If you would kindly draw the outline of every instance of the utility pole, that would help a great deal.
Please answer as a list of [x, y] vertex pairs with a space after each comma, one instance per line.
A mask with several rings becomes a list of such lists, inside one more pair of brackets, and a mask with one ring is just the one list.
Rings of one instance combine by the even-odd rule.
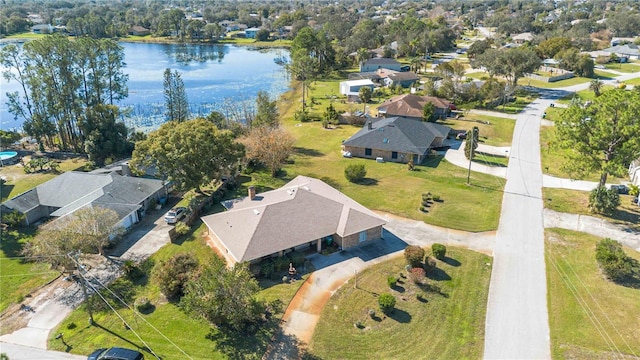
[[94, 320], [92, 314], [92, 310], [90, 301], [88, 296], [86, 279], [84, 275], [86, 271], [83, 265], [79, 261], [79, 255], [81, 254], [80, 250], [72, 253], [66, 254], [73, 260], [76, 265], [78, 269], [79, 277], [83, 292], [84, 298], [87, 308], [89, 315], [89, 324], [94, 326]]

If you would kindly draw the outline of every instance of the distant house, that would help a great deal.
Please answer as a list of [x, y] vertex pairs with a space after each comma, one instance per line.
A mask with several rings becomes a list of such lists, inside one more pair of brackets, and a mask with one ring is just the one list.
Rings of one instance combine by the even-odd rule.
[[229, 201], [222, 203], [228, 211], [202, 217], [202, 221], [207, 226], [211, 239], [227, 262], [231, 266], [239, 262], [255, 262], [272, 257], [281, 256], [290, 251], [314, 249], [319, 252], [330, 242], [334, 242], [344, 250], [364, 242], [381, 238], [384, 220], [352, 199], [320, 180], [303, 176], [298, 176], [281, 188], [258, 194], [250, 186], [248, 197]]
[[385, 117], [395, 117], [397, 116], [409, 118], [415, 120], [422, 120], [423, 110], [426, 103], [432, 103], [434, 106], [434, 117], [439, 118], [443, 118], [448, 116], [452, 108], [453, 104], [445, 99], [429, 96], [422, 96], [410, 94], [404, 94], [392, 98], [377, 107], [378, 112], [378, 116]]
[[96, 206], [114, 210], [119, 216], [119, 225], [127, 228], [138, 221], [152, 204], [167, 196], [166, 187], [161, 180], [150, 179], [118, 175], [116, 172], [105, 174], [94, 174], [71, 171], [58, 176], [36, 187], [2, 203], [2, 211], [18, 211], [26, 216], [26, 225], [32, 224], [42, 219], [50, 217], [60, 217], [68, 215], [79, 209], [90, 206]]
[[400, 86], [404, 88], [410, 87], [420, 79], [414, 72], [409, 71], [405, 72], [395, 72], [388, 75], [384, 80], [385, 85], [389, 86], [393, 85], [394, 86]]
[[627, 44], [623, 45], [619, 45], [604, 49], [601, 51], [610, 54], [615, 53], [619, 57], [625, 57], [631, 59], [640, 59], [640, 50], [638, 45], [632, 44]]
[[636, 160], [635, 160], [630, 164], [629, 169], [629, 174], [631, 183], [635, 185], [640, 186], [640, 158]]
[[524, 33], [517, 34], [511, 36], [513, 43], [520, 45], [524, 44], [526, 42], [531, 42], [533, 39], [533, 34], [530, 32], [526, 32]]
[[359, 98], [359, 94], [360, 88], [365, 87], [369, 87], [373, 90], [375, 86], [373, 82], [369, 79], [362, 79], [360, 80], [356, 80], [344, 81], [340, 82], [340, 94], [346, 95], [349, 101], [357, 101]]
[[31, 29], [32, 33], [37, 34], [49, 34], [53, 33], [54, 27], [50, 24], [39, 24], [31, 27]]
[[351, 156], [372, 159], [380, 158], [385, 161], [407, 163], [412, 159], [415, 165], [423, 162], [431, 149], [444, 146], [447, 137], [451, 129], [447, 126], [429, 122], [423, 122], [401, 117], [393, 117], [391, 118], [370, 119], [363, 128], [350, 138], [343, 142], [341, 151], [351, 153]]
[[150, 30], [146, 28], [141, 26], [136, 25], [129, 28], [128, 33], [129, 35], [136, 36], [146, 36], [150, 34], [151, 32]]
[[248, 38], [255, 39], [258, 32], [259, 30], [260, 32], [260, 28], [257, 28], [253, 27], [245, 30], [245, 34], [246, 38]]
[[372, 72], [382, 68], [397, 71], [401, 71], [402, 65], [394, 59], [386, 58], [372, 58], [360, 64], [360, 72]]

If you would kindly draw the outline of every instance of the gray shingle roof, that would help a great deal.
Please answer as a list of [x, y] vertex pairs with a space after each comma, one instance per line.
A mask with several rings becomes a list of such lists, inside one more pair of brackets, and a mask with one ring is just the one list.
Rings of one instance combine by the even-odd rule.
[[640, 56], [640, 50], [638, 46], [639, 45], [631, 44], [626, 44], [624, 45], [619, 45], [608, 48], [603, 50], [605, 52], [611, 52], [620, 54], [625, 55]]
[[389, 58], [372, 58], [363, 63], [366, 65], [388, 65], [392, 64], [395, 65], [401, 64], [399, 62], [393, 59]]
[[348, 146], [359, 147], [424, 155], [430, 149], [433, 142], [437, 137], [446, 138], [450, 130], [450, 127], [430, 122], [425, 122], [399, 117], [392, 117], [390, 118], [372, 119], [372, 128], [370, 131], [367, 125], [342, 144]]
[[224, 245], [237, 261], [249, 261], [335, 234], [346, 236], [384, 224], [385, 221], [366, 208], [320, 180], [299, 176], [281, 188], [260, 194], [253, 199], [245, 198], [230, 204], [231, 210], [203, 217], [202, 220]]

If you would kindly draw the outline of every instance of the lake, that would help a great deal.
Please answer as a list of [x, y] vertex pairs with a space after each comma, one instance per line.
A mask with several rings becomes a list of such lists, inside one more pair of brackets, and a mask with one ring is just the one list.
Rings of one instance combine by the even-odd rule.
[[[118, 104], [123, 111], [123, 120], [128, 127], [148, 131], [156, 128], [165, 121], [164, 114], [163, 73], [167, 67], [180, 73], [185, 86], [192, 116], [206, 115], [213, 111], [218, 111], [230, 118], [240, 118], [245, 108], [252, 108], [258, 91], [266, 91], [274, 98], [289, 90], [289, 80], [284, 66], [277, 64], [274, 60], [288, 57], [288, 50], [271, 48], [261, 49], [243, 46], [223, 45], [121, 43], [124, 49], [126, 67], [123, 71], [129, 75], [129, 96]], [[6, 93], [20, 90], [18, 84], [0, 79], [0, 128], [5, 129], [20, 129], [24, 119], [14, 120], [13, 115], [8, 112]]]

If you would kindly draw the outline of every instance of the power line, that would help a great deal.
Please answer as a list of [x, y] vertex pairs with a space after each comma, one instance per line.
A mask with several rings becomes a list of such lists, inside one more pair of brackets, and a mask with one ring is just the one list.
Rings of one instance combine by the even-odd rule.
[[131, 306], [124, 301], [124, 300], [111, 290], [98, 279], [95, 277], [92, 279], [97, 282], [105, 289], [108, 291], [122, 303], [137, 316], [141, 318], [143, 321], [157, 332], [166, 340], [175, 347], [188, 358], [191, 359], [193, 358], [187, 354], [187, 353], [176, 344], [172, 341], [163, 333], [147, 320], [140, 314]]
[[81, 274], [80, 275], [86, 283], [107, 305], [118, 317], [134, 334], [144, 345], [149, 351], [153, 355], [158, 359], [161, 359], [141, 337], [126, 321], [113, 307], [99, 292], [96, 288], [91, 285], [84, 276], [85, 275]]

